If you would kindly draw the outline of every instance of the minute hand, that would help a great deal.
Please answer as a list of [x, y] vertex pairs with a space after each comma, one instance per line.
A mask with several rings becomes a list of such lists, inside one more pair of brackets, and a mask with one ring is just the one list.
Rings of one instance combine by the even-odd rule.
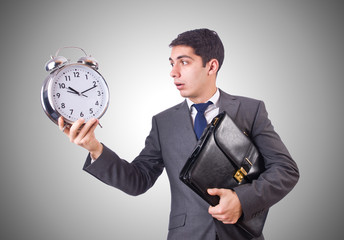
[[81, 94], [86, 92], [98, 86], [96, 85], [94, 85], [94, 86], [82, 92], [81, 93]]

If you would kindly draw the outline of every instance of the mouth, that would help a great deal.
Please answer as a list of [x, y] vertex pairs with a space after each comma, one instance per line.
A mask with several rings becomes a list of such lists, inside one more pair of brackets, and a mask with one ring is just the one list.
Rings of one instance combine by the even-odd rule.
[[179, 82], [175, 82], [175, 84], [178, 90], [181, 90], [183, 88], [185, 84]]

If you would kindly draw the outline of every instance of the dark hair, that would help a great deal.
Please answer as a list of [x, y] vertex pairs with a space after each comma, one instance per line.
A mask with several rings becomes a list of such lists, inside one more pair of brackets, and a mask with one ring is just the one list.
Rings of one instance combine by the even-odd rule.
[[219, 69], [220, 69], [224, 59], [224, 48], [221, 40], [216, 32], [208, 29], [197, 29], [184, 32], [178, 35], [178, 37], [171, 42], [169, 46], [173, 47], [182, 45], [191, 47], [194, 49], [194, 53], [202, 58], [204, 68], [206, 63], [213, 59], [217, 59], [219, 63]]

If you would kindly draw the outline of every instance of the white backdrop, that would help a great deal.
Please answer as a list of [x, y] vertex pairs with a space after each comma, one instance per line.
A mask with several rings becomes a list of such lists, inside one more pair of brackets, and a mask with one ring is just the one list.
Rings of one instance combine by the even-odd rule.
[[[297, 186], [287, 197], [271, 208], [264, 232], [266, 239], [338, 239], [344, 226], [341, 217], [343, 213], [342, 201], [343, 193], [341, 172], [343, 168], [343, 62], [343, 4], [339, 1], [267, 1], [203, 1], [199, 0], [181, 1], [96, 1], [84, 0], [78, 1], [25, 0], [2, 2], [0, 9], [1, 60], [0, 69], [1, 76], [0, 99], [1, 115], [0, 188], [1, 192], [0, 205], [1, 218], [0, 238], [8, 240], [17, 239], [47, 240], [90, 239], [166, 239], [170, 201], [169, 183], [165, 172], [145, 195], [132, 197], [106, 185], [81, 170], [87, 152], [71, 143], [45, 115], [40, 104], [40, 88], [47, 74], [43, 66], [59, 47], [76, 46], [83, 48], [100, 62], [100, 71], [107, 81], [110, 89], [111, 99], [108, 111], [101, 121], [103, 129], [96, 129], [97, 138], [130, 162], [140, 151], [151, 126], [151, 116], [182, 101], [169, 75], [170, 67], [168, 59], [170, 52], [168, 45], [179, 33], [187, 30], [206, 27], [217, 31], [223, 41], [226, 52], [224, 64], [218, 76], [218, 86], [228, 93], [262, 99], [265, 103], [273, 123], [300, 168], [301, 177]], [[66, 49], [60, 54], [75, 61], [82, 55], [80, 51]], [[137, 126], [132, 112], [137, 112], [144, 123]]]

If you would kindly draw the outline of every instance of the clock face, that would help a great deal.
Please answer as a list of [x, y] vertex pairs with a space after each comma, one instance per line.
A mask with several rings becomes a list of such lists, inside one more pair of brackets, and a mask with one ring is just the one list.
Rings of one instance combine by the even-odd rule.
[[107, 108], [109, 100], [109, 93], [107, 85], [102, 76], [95, 70], [85, 65], [77, 64], [73, 64], [65, 67], [58, 71], [50, 83], [50, 101], [53, 105], [54, 109], [64, 117], [67, 122], [73, 123], [80, 118], [84, 118], [85, 122], [93, 118], [100, 118], [105, 112]]

